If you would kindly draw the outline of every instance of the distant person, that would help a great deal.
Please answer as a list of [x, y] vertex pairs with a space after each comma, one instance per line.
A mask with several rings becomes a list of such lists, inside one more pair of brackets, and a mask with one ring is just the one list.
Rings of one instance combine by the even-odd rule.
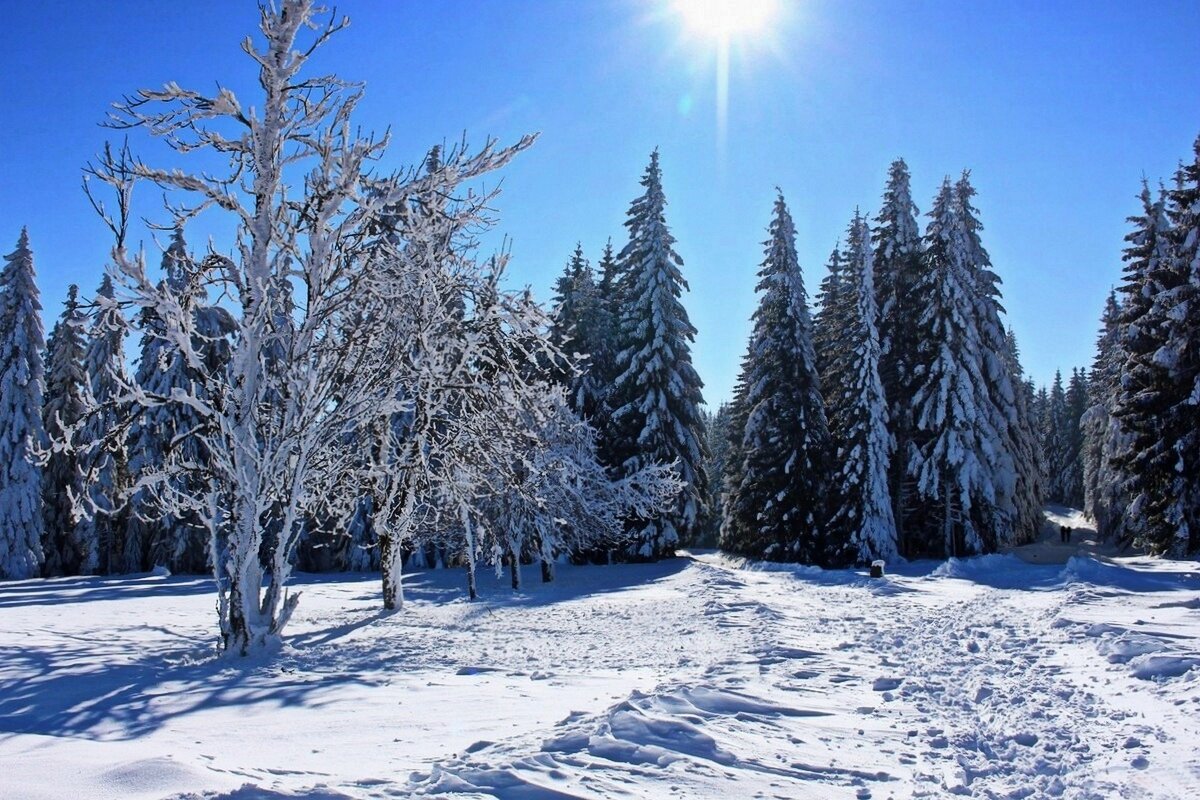
[[1071, 535], [1072, 529], [1066, 525], [1060, 526], [1060, 539], [1061, 543], [1068, 544], [1071, 542]]

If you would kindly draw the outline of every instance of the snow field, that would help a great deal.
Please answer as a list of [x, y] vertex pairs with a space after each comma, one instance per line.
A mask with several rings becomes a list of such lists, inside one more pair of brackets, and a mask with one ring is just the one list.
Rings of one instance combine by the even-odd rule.
[[462, 600], [459, 571], [430, 571], [407, 577], [408, 607], [394, 615], [379, 614], [377, 576], [302, 577], [304, 595], [283, 651], [253, 661], [212, 656], [212, 598], [205, 580], [159, 576], [7, 583], [0, 590], [0, 797], [372, 798], [422, 796], [469, 798], [731, 797], [896, 798], [960, 796], [988, 798], [1188, 797], [1200, 771], [1200, 566], [1189, 562], [1071, 560], [1067, 565], [1027, 565], [1012, 555], [908, 566], [880, 581], [852, 571], [757, 565], [706, 553], [657, 564], [563, 568], [555, 585], [530, 584], [516, 596], [488, 574], [481, 603]]

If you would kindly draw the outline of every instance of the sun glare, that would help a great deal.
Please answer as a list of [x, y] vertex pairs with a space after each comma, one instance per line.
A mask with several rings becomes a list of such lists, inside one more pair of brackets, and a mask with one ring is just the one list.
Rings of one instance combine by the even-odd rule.
[[740, 36], [752, 35], [763, 31], [775, 16], [778, 9], [778, 0], [674, 0], [674, 8], [683, 20], [686, 27], [693, 33], [725, 40]]

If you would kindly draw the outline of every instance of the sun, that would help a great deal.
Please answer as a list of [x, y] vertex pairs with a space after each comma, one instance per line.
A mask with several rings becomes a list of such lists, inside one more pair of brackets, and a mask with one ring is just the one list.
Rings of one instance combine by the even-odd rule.
[[778, 13], [778, 0], [673, 0], [673, 8], [682, 19], [686, 28], [692, 33], [725, 41], [737, 37], [750, 36], [762, 32]]

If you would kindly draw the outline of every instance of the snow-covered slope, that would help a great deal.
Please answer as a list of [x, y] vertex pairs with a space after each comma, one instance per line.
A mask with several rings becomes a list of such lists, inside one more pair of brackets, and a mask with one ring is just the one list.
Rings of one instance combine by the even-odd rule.
[[513, 596], [496, 581], [474, 605], [462, 600], [457, 571], [422, 572], [406, 580], [410, 605], [399, 615], [380, 616], [374, 577], [309, 577], [287, 647], [267, 661], [230, 661], [211, 656], [212, 597], [204, 580], [150, 576], [124, 580], [68, 579], [0, 584], [0, 798], [304, 797], [311, 798], [438, 796], [523, 798], [678, 797], [1189, 797], [1200, 775], [1200, 564], [1073, 559], [1065, 565], [1030, 565], [1011, 555], [910, 566], [880, 581], [855, 572], [745, 564], [707, 553], [657, 564], [562, 569], [558, 583]]

